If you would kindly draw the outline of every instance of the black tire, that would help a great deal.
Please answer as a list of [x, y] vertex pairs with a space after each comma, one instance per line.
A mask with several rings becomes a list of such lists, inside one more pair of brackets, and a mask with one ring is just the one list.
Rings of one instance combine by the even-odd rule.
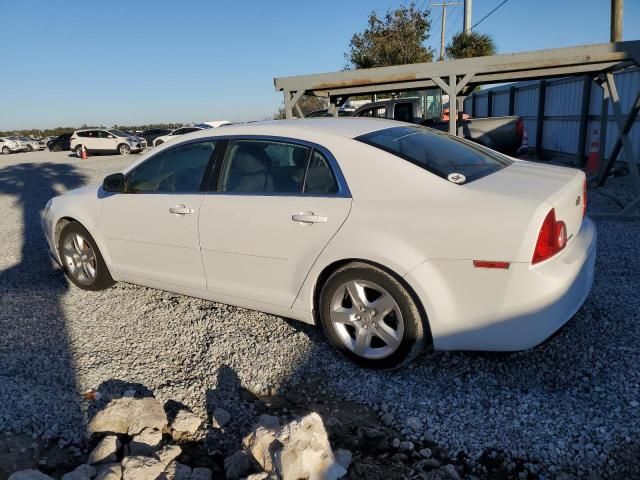
[[82, 145], [78, 145], [75, 149], [75, 153], [79, 159], [80, 158], [82, 157]]
[[117, 149], [119, 154], [122, 155], [127, 155], [131, 153], [131, 149], [129, 146], [129, 145], [123, 143], [123, 144], [118, 145]]
[[[60, 235], [58, 245], [58, 251], [64, 271], [70, 281], [83, 290], [96, 291], [109, 288], [115, 284], [111, 276], [100, 252], [94, 240], [87, 230], [80, 224], [76, 222], [71, 222], [64, 227]], [[95, 277], [90, 282], [84, 281], [80, 281], [77, 277], [71, 270], [71, 266], [66, 260], [64, 249], [68, 238], [76, 234], [81, 235], [91, 248], [95, 256]]]
[[[423, 350], [428, 341], [429, 330], [412, 295], [399, 279], [387, 272], [372, 265], [360, 262], [353, 262], [340, 268], [330, 275], [324, 284], [321, 291], [319, 301], [320, 320], [326, 335], [332, 345], [345, 356], [359, 366], [371, 369], [388, 369], [400, 367], [408, 363]], [[359, 355], [345, 344], [331, 318], [332, 303], [334, 295], [341, 296], [338, 292], [349, 281], [362, 281], [382, 287], [392, 297], [400, 311], [403, 325], [403, 331], [399, 346], [391, 353], [381, 358], [368, 358]], [[372, 320], [380, 321], [380, 318], [373, 317]], [[355, 342], [355, 337], [351, 334]]]
[[33, 151], [33, 147], [31, 145], [27, 145], [27, 150], [28, 152], [32, 152]]
[[52, 147], [52, 151], [55, 152], [60, 152], [61, 150], [61, 146], [59, 145], [55, 145]]
[[159, 146], [165, 142], [162, 140], [158, 140], [155, 144], [154, 142], [154, 146], [157, 146], [155, 147]]
[[9, 147], [5, 146], [2, 149], [2, 154], [7, 155], [11, 153], [11, 149], [10, 151]]

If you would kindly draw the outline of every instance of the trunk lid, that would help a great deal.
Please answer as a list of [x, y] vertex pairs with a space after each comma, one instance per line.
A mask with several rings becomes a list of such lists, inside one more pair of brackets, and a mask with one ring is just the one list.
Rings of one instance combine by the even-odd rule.
[[468, 188], [509, 198], [528, 201], [536, 205], [548, 204], [548, 209], [540, 209], [544, 216], [539, 219], [532, 219], [536, 222], [529, 231], [535, 232], [535, 238], [531, 239], [534, 246], [544, 217], [551, 208], [555, 209], [556, 219], [565, 223], [567, 230], [568, 244], [578, 232], [582, 223], [584, 202], [583, 193], [585, 176], [583, 172], [576, 169], [517, 160], [513, 164], [493, 174], [480, 179], [467, 185]]

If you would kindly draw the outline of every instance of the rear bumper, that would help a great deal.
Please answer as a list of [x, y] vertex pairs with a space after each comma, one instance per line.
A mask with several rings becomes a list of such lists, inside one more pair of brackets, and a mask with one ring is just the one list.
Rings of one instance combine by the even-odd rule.
[[405, 277], [422, 300], [428, 315], [435, 350], [469, 350], [512, 351], [528, 349], [544, 341], [572, 318], [587, 298], [594, 278], [597, 236], [595, 225], [586, 217], [578, 234], [561, 253], [551, 259], [534, 266], [527, 263], [512, 263], [508, 270], [474, 268], [471, 260], [436, 260], [423, 263]]

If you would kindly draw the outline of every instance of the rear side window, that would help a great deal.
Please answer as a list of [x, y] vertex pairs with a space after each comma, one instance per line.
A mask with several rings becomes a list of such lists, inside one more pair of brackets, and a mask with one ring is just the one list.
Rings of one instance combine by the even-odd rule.
[[305, 178], [304, 193], [313, 194], [334, 194], [338, 192], [338, 184], [332, 173], [331, 169], [325, 157], [320, 152], [314, 150], [311, 157]]
[[487, 150], [468, 141], [434, 130], [422, 127], [408, 126], [390, 128], [369, 133], [356, 138], [358, 140], [393, 154], [419, 166], [445, 179], [451, 174], [463, 174], [468, 182], [493, 173], [511, 164], [511, 160], [498, 154], [494, 154]]

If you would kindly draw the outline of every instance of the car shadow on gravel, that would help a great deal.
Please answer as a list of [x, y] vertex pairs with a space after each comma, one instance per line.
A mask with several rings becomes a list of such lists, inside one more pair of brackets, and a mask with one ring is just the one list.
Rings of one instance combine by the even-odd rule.
[[76, 386], [73, 352], [68, 340], [65, 314], [61, 299], [69, 288], [60, 268], [53, 268], [41, 226], [41, 213], [48, 199], [85, 183], [85, 177], [70, 165], [51, 163], [24, 163], [0, 169], [0, 203], [5, 227], [0, 234], [1, 249], [0, 264], [13, 265], [0, 271], [0, 432], [28, 432], [47, 439], [57, 438], [69, 426], [59, 424], [59, 410], [64, 409], [72, 413], [67, 418], [73, 419], [73, 423], [85, 423]]

